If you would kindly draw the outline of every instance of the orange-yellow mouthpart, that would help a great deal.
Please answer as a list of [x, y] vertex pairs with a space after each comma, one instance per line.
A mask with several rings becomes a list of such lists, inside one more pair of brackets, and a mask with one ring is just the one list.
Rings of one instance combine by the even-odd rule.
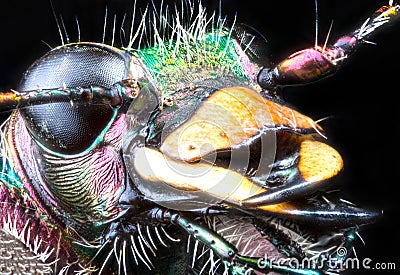
[[150, 148], [143, 147], [136, 150], [133, 159], [133, 164], [139, 176], [143, 179], [152, 184], [157, 184], [160, 188], [163, 183], [180, 190], [189, 191], [203, 191], [217, 198], [237, 204], [241, 201], [253, 195], [258, 194], [266, 190], [251, 182], [250, 180], [234, 171], [220, 167], [214, 166], [204, 163], [189, 163], [169, 158], [158, 151]]
[[173, 158], [190, 162], [197, 161], [203, 156], [218, 150], [228, 149], [238, 144], [259, 133], [261, 128], [265, 125], [271, 125], [271, 119], [267, 105], [262, 97], [256, 92], [248, 88], [238, 86], [221, 89], [213, 93], [202, 105], [193, 116], [167, 137], [162, 143], [160, 149], [163, 153]]
[[299, 171], [305, 181], [310, 182], [317, 182], [325, 180], [331, 178], [337, 174], [342, 170], [343, 166], [343, 161], [339, 153], [334, 149], [330, 146], [324, 143], [309, 139], [311, 140], [305, 140], [301, 143], [300, 148], [300, 157], [299, 161], [298, 166]]

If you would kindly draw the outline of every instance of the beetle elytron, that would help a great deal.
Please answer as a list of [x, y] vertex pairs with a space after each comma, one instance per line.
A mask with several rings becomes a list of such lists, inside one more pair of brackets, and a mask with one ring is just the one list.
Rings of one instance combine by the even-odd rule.
[[[275, 93], [283, 86], [308, 83], [328, 76], [377, 30], [397, 19], [400, 6], [391, 4], [380, 8], [359, 28], [330, 45], [324, 45], [296, 52], [275, 66], [266, 65], [262, 39], [246, 26], [235, 23], [228, 27], [224, 19], [208, 15], [200, 4], [186, 2], [186, 12], [154, 9], [152, 26], [153, 36], [151, 45], [135, 48], [133, 44], [145, 36], [149, 10], [144, 11], [138, 28], [130, 31], [129, 44], [122, 49], [101, 43], [68, 43], [53, 49], [34, 63], [26, 72], [16, 90], [0, 93], [0, 111], [13, 111], [2, 128], [0, 207], [1, 272], [28, 272], [64, 274], [252, 274], [280, 273], [285, 274], [337, 274], [345, 269], [344, 263], [350, 255], [359, 226], [373, 222], [379, 214], [355, 206], [329, 191], [331, 179], [341, 171], [344, 162], [338, 152], [324, 142], [324, 131], [316, 121], [287, 106]], [[308, 260], [308, 266], [291, 266], [284, 259]], [[7, 244], [21, 246], [7, 254]]]

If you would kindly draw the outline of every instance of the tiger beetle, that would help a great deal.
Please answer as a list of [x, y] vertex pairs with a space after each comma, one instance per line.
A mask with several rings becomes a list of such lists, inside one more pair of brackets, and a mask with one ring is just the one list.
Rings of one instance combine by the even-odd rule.
[[[377, 220], [381, 212], [359, 207], [341, 197], [340, 192], [333, 192], [333, 179], [342, 171], [344, 164], [340, 153], [326, 142], [327, 135], [319, 122], [291, 107], [280, 96], [280, 91], [288, 86], [309, 84], [333, 75], [352, 54], [378, 32], [398, 19], [400, 7], [392, 1], [376, 10], [361, 26], [335, 40], [297, 51], [275, 64], [268, 61], [266, 40], [251, 27], [207, 11], [200, 2], [184, 1], [173, 7], [152, 3], [144, 10], [134, 9], [130, 28], [123, 32], [128, 42], [120, 48], [114, 47], [115, 21], [103, 28], [113, 28], [112, 44], [79, 41], [72, 43], [66, 40], [35, 61], [26, 71], [17, 88], [0, 93], [0, 112], [11, 112], [1, 128], [0, 223], [0, 272], [17, 273], [92, 274], [307, 274], [338, 274], [346, 269], [346, 260], [353, 255], [354, 242], [361, 227]], [[61, 34], [64, 28], [62, 20], [57, 20]], [[293, 266], [293, 260], [305, 264]]]

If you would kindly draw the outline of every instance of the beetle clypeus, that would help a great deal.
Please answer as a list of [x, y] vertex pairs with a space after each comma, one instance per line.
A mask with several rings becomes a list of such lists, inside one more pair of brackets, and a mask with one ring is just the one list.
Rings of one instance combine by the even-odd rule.
[[[186, 2], [181, 10], [155, 9], [152, 15], [149, 9], [142, 12], [137, 29], [131, 28], [128, 45], [120, 49], [101, 43], [68, 43], [53, 49], [34, 63], [25, 73], [18, 88], [0, 95], [1, 111], [14, 110], [2, 129], [1, 221], [1, 237], [22, 243], [19, 257], [11, 254], [7, 263], [0, 266], [2, 272], [24, 272], [31, 271], [61, 274], [74, 273], [129, 274], [133, 273], [160, 274], [259, 274], [271, 272], [286, 274], [331, 274], [343, 271], [345, 261], [350, 255], [359, 226], [373, 222], [379, 214], [353, 206], [330, 191], [331, 179], [341, 171], [343, 164], [340, 154], [326, 143], [323, 129], [316, 121], [287, 106], [277, 95], [281, 87], [312, 82], [332, 74], [351, 53], [379, 29], [397, 19], [400, 7], [392, 4], [380, 8], [359, 28], [329, 45], [322, 45], [297, 52], [273, 67], [267, 62], [265, 41], [251, 29], [234, 21], [229, 27], [225, 19], [207, 14], [201, 4]], [[145, 35], [148, 16], [152, 19], [152, 43], [146, 47], [132, 47]], [[293, 266], [284, 259], [307, 260], [308, 266]]]

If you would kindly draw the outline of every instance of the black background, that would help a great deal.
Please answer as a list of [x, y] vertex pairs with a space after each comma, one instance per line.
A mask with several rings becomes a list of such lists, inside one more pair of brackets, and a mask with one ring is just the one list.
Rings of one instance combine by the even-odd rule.
[[[345, 168], [336, 181], [337, 187], [342, 190], [345, 198], [362, 206], [384, 211], [383, 218], [375, 224], [362, 228], [361, 234], [366, 243], [364, 247], [359, 240], [357, 247], [357, 254], [360, 260], [367, 258], [372, 259], [371, 266], [376, 263], [396, 263], [397, 273], [400, 268], [400, 262], [398, 254], [399, 246], [398, 204], [400, 200], [399, 193], [396, 188], [399, 183], [400, 171], [399, 151], [400, 125], [399, 104], [396, 97], [399, 92], [400, 37], [400, 22], [371, 39], [378, 45], [368, 44], [361, 48], [342, 67], [334, 76], [306, 86], [285, 88], [284, 93], [285, 99], [299, 110], [315, 119], [331, 117], [320, 124], [326, 129], [329, 143], [334, 145], [344, 158]], [[23, 72], [30, 64], [50, 49], [46, 44], [53, 47], [61, 44], [56, 24], [49, 0], [15, 1], [5, 4], [3, 0], [0, 5], [0, 91], [16, 87]], [[277, 61], [295, 51], [313, 46], [315, 37], [315, 8], [313, 0], [287, 1], [222, 0], [222, 14], [232, 18], [237, 14], [237, 21], [243, 22], [256, 28], [268, 39], [272, 60]], [[77, 15], [81, 29], [81, 40], [100, 42], [103, 31], [104, 10], [107, 4], [110, 17], [117, 13], [117, 22], [122, 19], [124, 12], [131, 12], [134, 1], [128, 0], [101, 1], [97, 0], [71, 0], [67, 1], [53, 0], [54, 9], [57, 16], [62, 15], [72, 42], [77, 40], [75, 17]], [[332, 20], [334, 21], [330, 41], [360, 25], [374, 10], [388, 1], [360, 1], [320, 0], [318, 4], [319, 8], [319, 42], [323, 43]], [[396, 274], [395, 270], [361, 270], [350, 270], [345, 274]], [[219, 6], [218, 1], [202, 1], [210, 12]], [[139, 0], [140, 5], [147, 3]]]

